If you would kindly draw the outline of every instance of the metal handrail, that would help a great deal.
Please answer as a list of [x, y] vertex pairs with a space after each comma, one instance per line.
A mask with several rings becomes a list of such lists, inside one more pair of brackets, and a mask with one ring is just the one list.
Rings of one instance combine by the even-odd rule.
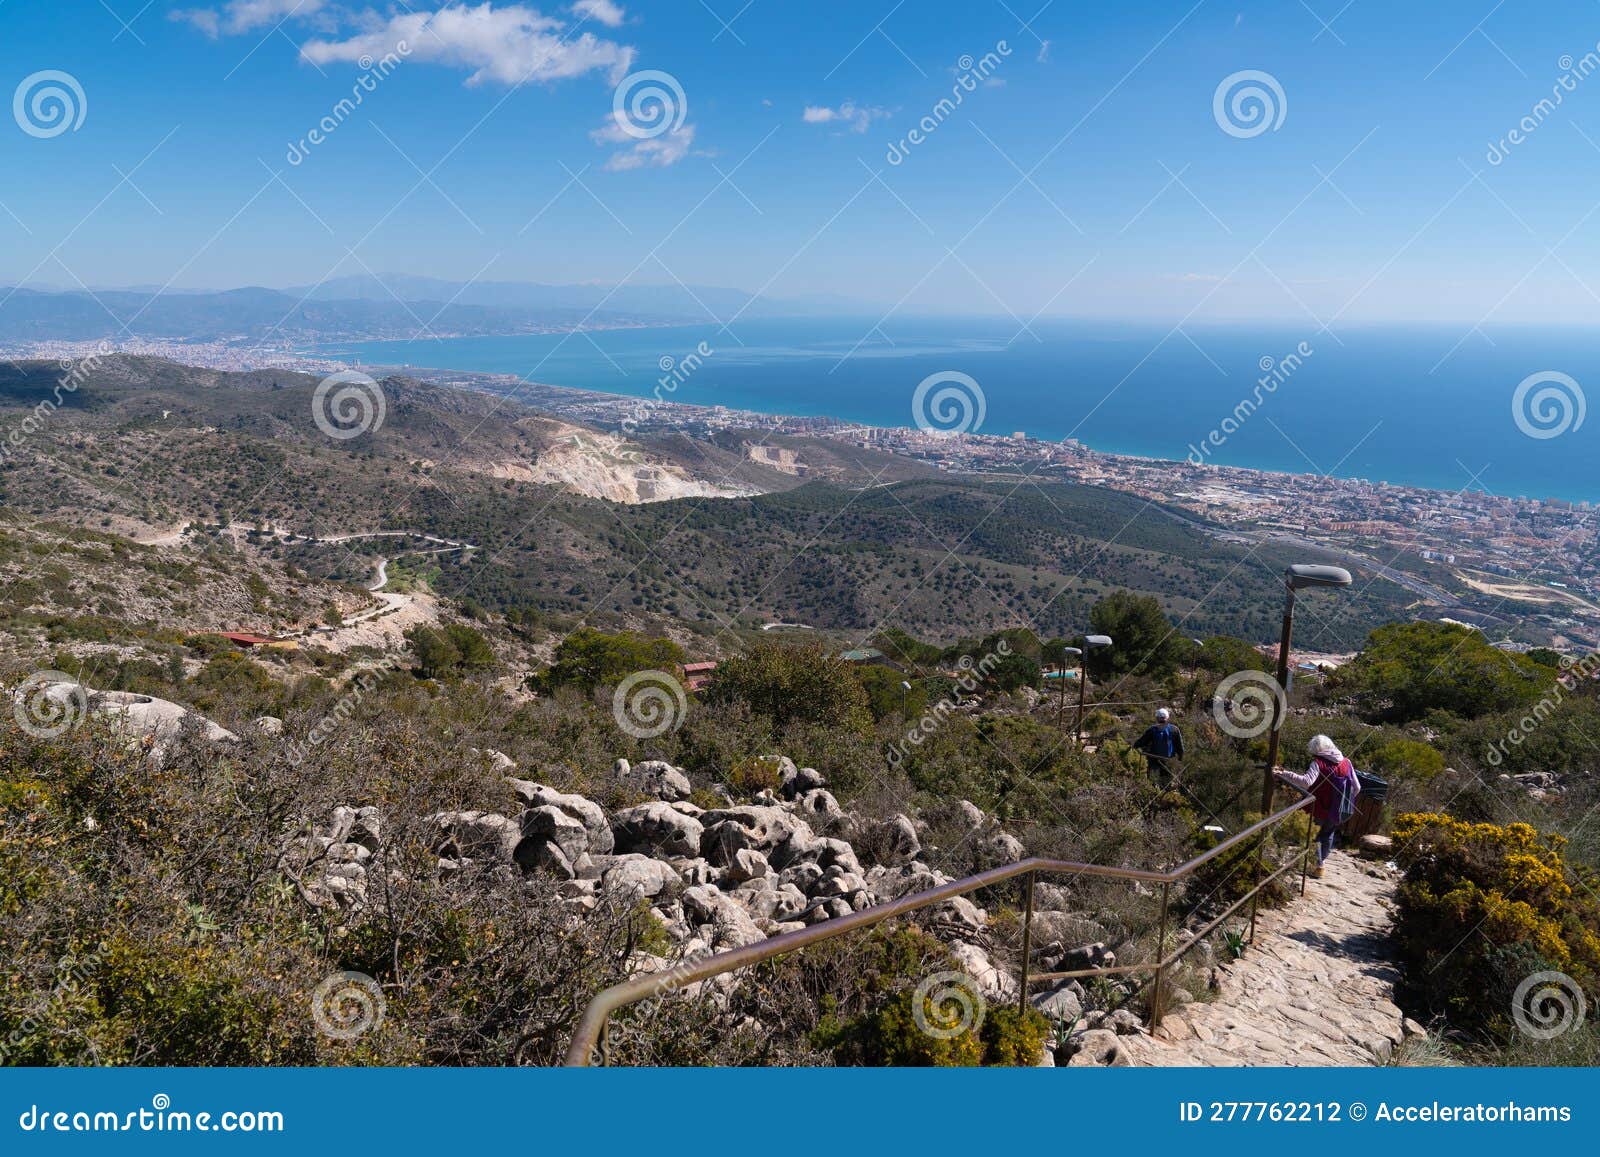
[[[1030, 982], [1081, 976], [1156, 972], [1151, 1003], [1151, 1027], [1160, 1024], [1163, 981], [1167, 970], [1205, 937], [1198, 935], [1168, 956], [1165, 950], [1171, 885], [1180, 883], [1209, 861], [1259, 835], [1264, 845], [1266, 832], [1313, 803], [1312, 795], [1302, 792], [1303, 797], [1170, 871], [1122, 868], [1037, 857], [1032, 857], [779, 936], [636, 977], [601, 991], [587, 1004], [565, 1056], [565, 1066], [584, 1067], [590, 1065], [612, 1013], [631, 1004], [668, 994], [682, 987], [778, 957], [1018, 877], [1026, 877], [1026, 907], [1024, 919], [1019, 1006], [1025, 1006]], [[1081, 875], [1162, 885], [1162, 913], [1155, 964], [1116, 966], [1030, 976], [1029, 961], [1035, 876], [1040, 872]], [[1293, 865], [1291, 860], [1266, 877], [1207, 926], [1206, 933], [1248, 901], [1251, 905], [1251, 942], [1255, 935], [1255, 900], [1259, 892]], [[1301, 851], [1302, 895], [1310, 840]]]

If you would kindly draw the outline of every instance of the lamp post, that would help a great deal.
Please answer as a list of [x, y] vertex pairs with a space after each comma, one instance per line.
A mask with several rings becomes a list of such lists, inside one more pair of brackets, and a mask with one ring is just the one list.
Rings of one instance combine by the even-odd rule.
[[1113, 641], [1111, 637], [1103, 635], [1089, 635], [1084, 637], [1083, 660], [1080, 666], [1080, 694], [1075, 729], [1076, 738], [1081, 747], [1083, 740], [1082, 727], [1086, 695], [1086, 687], [1088, 679], [1088, 668], [1089, 652], [1101, 648], [1113, 646]]
[[1272, 721], [1261, 803], [1262, 816], [1270, 814], [1275, 784], [1274, 770], [1277, 765], [1282, 714], [1286, 706], [1289, 687], [1289, 659], [1296, 591], [1311, 588], [1347, 587], [1354, 581], [1346, 569], [1324, 565], [1294, 564], [1285, 571], [1286, 596], [1278, 658], [1277, 681], [1282, 694], [1274, 697]]
[[[1058, 731], [1062, 728], [1064, 717], [1065, 681], [1065, 674], [1067, 657], [1075, 655], [1082, 656], [1082, 649], [1075, 647], [1067, 646], [1062, 648], [1062, 656], [1058, 674], [1058, 714], [1057, 721]], [[1081, 666], [1080, 662], [1080, 684], [1081, 682]]]

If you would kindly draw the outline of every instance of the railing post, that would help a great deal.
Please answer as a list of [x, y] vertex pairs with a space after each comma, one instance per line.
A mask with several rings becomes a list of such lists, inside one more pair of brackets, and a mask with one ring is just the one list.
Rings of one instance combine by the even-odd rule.
[[[1257, 842], [1255, 861], [1255, 869], [1252, 887], [1258, 889], [1265, 875], [1264, 847], [1267, 833], [1263, 831]], [[1250, 928], [1249, 943], [1254, 944], [1256, 937], [1257, 911], [1259, 898], [1258, 891], [1251, 896], [1250, 917]]]
[[1020, 971], [1020, 984], [1018, 1002], [1018, 1013], [1025, 1015], [1029, 1004], [1029, 985], [1031, 946], [1031, 927], [1034, 910], [1034, 890], [1036, 873], [1030, 870], [1025, 877], [1025, 899]]
[[1307, 880], [1313, 839], [1312, 838], [1313, 823], [1307, 815], [1307, 824], [1306, 841], [1302, 853], [1302, 876], [1300, 893], [1302, 898], [1305, 896], [1307, 888]]
[[1157, 954], [1157, 967], [1152, 990], [1150, 1026], [1152, 1030], [1159, 1026], [1162, 1017], [1165, 968], [1165, 942], [1169, 917], [1169, 905], [1170, 883], [1164, 882], [1162, 886], [1161, 914], [1159, 926]]

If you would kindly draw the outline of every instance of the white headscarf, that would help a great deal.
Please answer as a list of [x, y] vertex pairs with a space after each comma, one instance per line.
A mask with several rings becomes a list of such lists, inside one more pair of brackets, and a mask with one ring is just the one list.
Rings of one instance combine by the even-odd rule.
[[1308, 751], [1314, 757], [1318, 757], [1336, 764], [1343, 762], [1344, 758], [1343, 754], [1340, 750], [1328, 736], [1319, 733], [1311, 739], [1308, 745]]

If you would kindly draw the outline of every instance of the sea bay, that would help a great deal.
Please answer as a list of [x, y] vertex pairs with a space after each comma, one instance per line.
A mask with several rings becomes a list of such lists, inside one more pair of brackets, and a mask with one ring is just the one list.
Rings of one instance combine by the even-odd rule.
[[[983, 417], [977, 433], [1077, 439], [1096, 450], [1456, 490], [1578, 501], [1600, 501], [1600, 422], [1585, 422], [1585, 384], [1600, 381], [1600, 334], [1580, 328], [1421, 326], [1216, 325], [1175, 327], [998, 318], [769, 318], [553, 334], [366, 342], [324, 346], [318, 352], [366, 364], [504, 373], [547, 384], [775, 414], [828, 416], [875, 426], [918, 425], [913, 400], [919, 385], [933, 375], [964, 374], [975, 383]], [[949, 421], [974, 421], [975, 404]]]

